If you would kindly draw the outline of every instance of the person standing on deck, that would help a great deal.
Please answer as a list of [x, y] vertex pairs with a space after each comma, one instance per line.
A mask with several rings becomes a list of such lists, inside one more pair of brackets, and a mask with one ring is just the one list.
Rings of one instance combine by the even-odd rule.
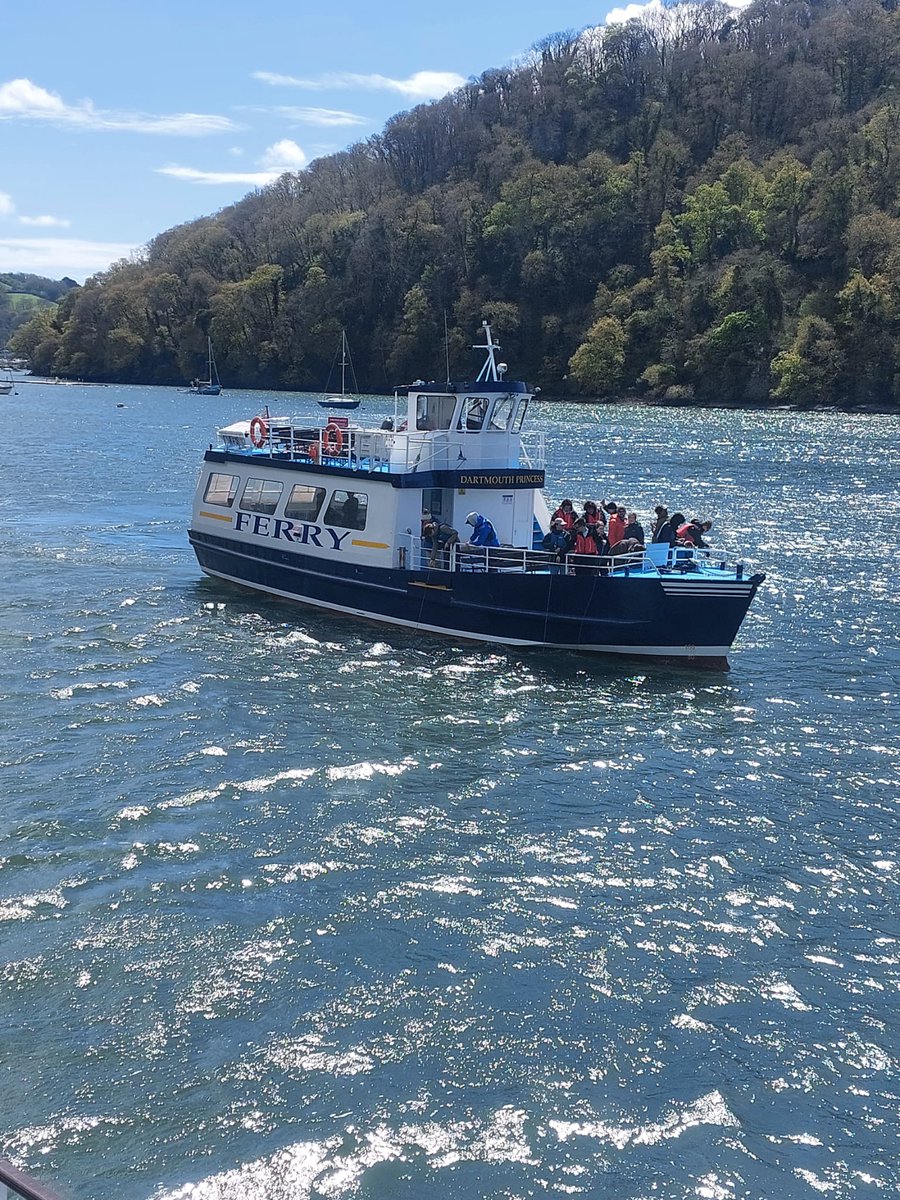
[[542, 539], [542, 548], [553, 556], [549, 566], [549, 574], [566, 574], [565, 557], [568, 550], [570, 538], [564, 521], [560, 516], [552, 520], [549, 532]]
[[626, 512], [625, 508], [620, 506], [616, 508], [615, 512], [610, 514], [607, 532], [607, 537], [611, 547], [623, 539], [626, 525]]

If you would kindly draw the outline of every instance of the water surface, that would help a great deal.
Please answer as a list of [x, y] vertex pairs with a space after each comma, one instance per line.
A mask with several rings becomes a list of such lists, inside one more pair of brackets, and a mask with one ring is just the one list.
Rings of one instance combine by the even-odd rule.
[[[898, 596], [893, 572], [900, 550], [896, 418], [534, 405], [534, 423], [549, 434], [552, 495], [618, 499], [647, 517], [657, 502], [715, 519], [716, 545], [738, 545], [767, 576], [724, 675], [552, 652], [474, 648], [241, 594], [200, 576], [184, 536], [200, 455], [218, 425], [252, 414], [260, 396], [187, 397], [170, 389], [28, 386], [4, 401], [10, 437], [0, 484], [0, 554], [7, 592], [0, 618], [0, 936], [3, 1089], [0, 1150], [75, 1200], [247, 1200], [579, 1197], [732, 1199], [883, 1196], [897, 1192], [898, 1031]], [[318, 414], [312, 397], [267, 397], [275, 410]], [[368, 400], [358, 414], [379, 423], [390, 402]]]

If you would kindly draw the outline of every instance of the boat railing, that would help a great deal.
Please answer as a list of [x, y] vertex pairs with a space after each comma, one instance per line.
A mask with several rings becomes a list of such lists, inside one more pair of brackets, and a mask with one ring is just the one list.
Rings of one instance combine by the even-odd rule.
[[14, 1166], [8, 1160], [0, 1159], [0, 1200], [60, 1200], [59, 1195]]
[[[410, 472], [455, 469], [466, 457], [462, 454], [459, 431], [382, 430], [340, 425], [331, 420], [323, 427], [306, 426], [289, 417], [269, 417], [246, 433], [235, 427], [219, 430], [221, 448], [262, 456], [342, 467], [351, 470]], [[543, 465], [544, 439], [541, 433], [530, 441], [526, 450], [524, 439], [521, 444], [521, 459], [525, 466], [536, 467]]]
[[520, 451], [523, 465], [532, 469], [543, 469], [546, 461], [545, 454], [545, 434], [540, 431], [533, 431], [523, 432], [520, 436]]
[[649, 575], [716, 570], [727, 571], [738, 578], [743, 577], [743, 565], [721, 550], [674, 547], [667, 555], [651, 552], [651, 548], [615, 555], [580, 554], [570, 553], [560, 557], [553, 552], [509, 546], [489, 547], [476, 547], [460, 542], [444, 548], [435, 548], [430, 540], [410, 534], [403, 551], [401, 564], [412, 570], [426, 570], [504, 573], [600, 574], [620, 576]]
[[552, 552], [508, 546], [490, 547], [475, 547], [465, 543], [455, 543], [445, 548], [435, 548], [430, 539], [409, 535], [403, 557], [407, 568], [413, 570], [434, 570], [454, 572], [529, 573], [537, 572], [559, 574], [601, 573], [608, 574], [657, 573], [657, 569], [641, 551], [614, 556], [570, 553], [561, 558]]

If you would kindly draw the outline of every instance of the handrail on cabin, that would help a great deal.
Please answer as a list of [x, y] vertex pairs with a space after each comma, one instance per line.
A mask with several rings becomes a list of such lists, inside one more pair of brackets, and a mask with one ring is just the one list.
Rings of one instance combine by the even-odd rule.
[[11, 1191], [10, 1200], [62, 1200], [59, 1195], [24, 1173], [7, 1160], [0, 1158], [0, 1185], [4, 1185]]

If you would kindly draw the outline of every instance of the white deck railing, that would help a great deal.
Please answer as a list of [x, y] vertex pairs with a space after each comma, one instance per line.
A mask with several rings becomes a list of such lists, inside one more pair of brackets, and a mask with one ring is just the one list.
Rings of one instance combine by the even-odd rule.
[[[286, 417], [272, 417], [266, 419], [266, 436], [262, 446], [253, 446], [248, 434], [234, 432], [234, 428], [219, 430], [219, 447], [223, 449], [340, 466], [353, 470], [412, 472], [419, 471], [471, 469], [514, 469], [519, 466], [543, 469], [545, 442], [543, 433], [522, 435], [518, 442], [504, 434], [458, 430], [438, 431], [368, 429], [359, 427], [340, 428], [329, 424], [316, 429]], [[495, 446], [499, 452], [501, 443], [509, 453], [490, 453]], [[516, 450], [520, 462], [508, 462]]]
[[435, 550], [428, 540], [408, 534], [399, 565], [411, 570], [427, 570], [508, 573], [525, 573], [645, 575], [658, 575], [661, 567], [666, 570], [697, 568], [738, 574], [737, 565], [724, 551], [675, 547], [665, 561], [659, 562], [647, 550], [618, 555], [568, 554], [559, 560], [555, 554], [539, 549], [525, 549], [505, 546], [488, 548], [470, 547], [463, 543], [455, 543], [448, 548]]

